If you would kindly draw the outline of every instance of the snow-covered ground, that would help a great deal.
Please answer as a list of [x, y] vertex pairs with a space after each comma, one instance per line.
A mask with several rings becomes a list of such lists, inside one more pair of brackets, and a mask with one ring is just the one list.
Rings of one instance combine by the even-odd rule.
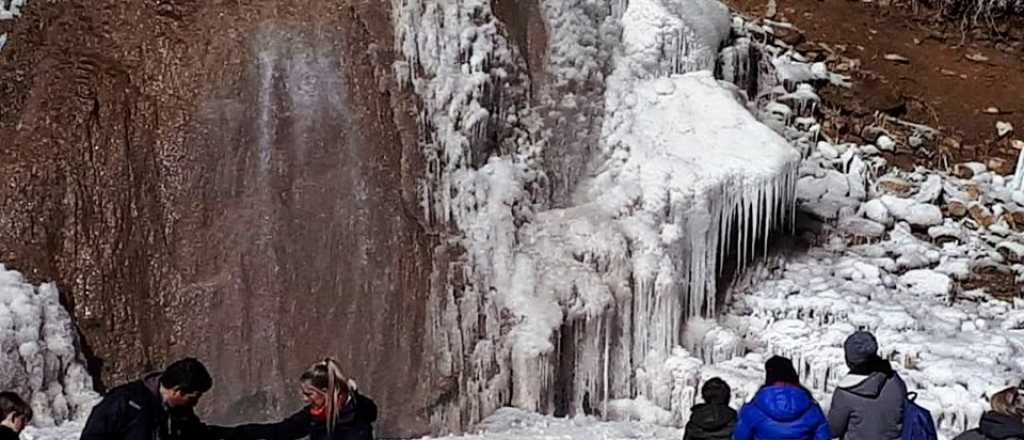
[[640, 422], [628, 422], [602, 421], [593, 417], [585, 416], [570, 418], [556, 418], [514, 408], [502, 408], [478, 426], [478, 432], [461, 436], [439, 437], [444, 439], [459, 440], [589, 440], [666, 439], [678, 440], [682, 438], [683, 430]]

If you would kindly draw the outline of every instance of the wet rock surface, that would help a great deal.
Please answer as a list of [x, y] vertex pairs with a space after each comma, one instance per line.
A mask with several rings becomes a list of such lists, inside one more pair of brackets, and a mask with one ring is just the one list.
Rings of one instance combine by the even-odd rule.
[[6, 29], [15, 37], [0, 54], [0, 137], [4, 159], [0, 165], [0, 259], [36, 281], [56, 280], [84, 338], [93, 373], [109, 388], [185, 354], [203, 358], [213, 371], [217, 385], [201, 406], [214, 422], [269, 418], [297, 408], [296, 379], [308, 363], [332, 354], [382, 407], [381, 434], [416, 434], [428, 430], [422, 409], [430, 374], [424, 366], [431, 351], [424, 333], [434, 238], [421, 224], [416, 192], [423, 165], [417, 154], [414, 101], [394, 83], [390, 5], [385, 2], [142, 2], [99, 1], [88, 4], [39, 2]]

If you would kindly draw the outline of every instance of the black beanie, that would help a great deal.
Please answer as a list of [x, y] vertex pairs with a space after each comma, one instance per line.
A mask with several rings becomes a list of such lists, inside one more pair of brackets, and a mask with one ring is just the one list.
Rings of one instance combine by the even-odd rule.
[[772, 385], [778, 383], [785, 383], [795, 385], [800, 385], [799, 376], [794, 367], [791, 360], [787, 358], [779, 356], [774, 356], [765, 363], [765, 370], [766, 376], [765, 385]]

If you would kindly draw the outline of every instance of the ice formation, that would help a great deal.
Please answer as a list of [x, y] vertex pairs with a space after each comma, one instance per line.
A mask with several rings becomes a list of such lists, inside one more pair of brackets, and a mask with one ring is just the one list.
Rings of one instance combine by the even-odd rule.
[[0, 389], [14, 391], [31, 402], [35, 414], [33, 424], [38, 427], [50, 427], [70, 420], [84, 420], [97, 396], [93, 391], [92, 382], [78, 353], [77, 336], [68, 313], [60, 303], [56, 286], [51, 283], [37, 287], [27, 283], [19, 272], [8, 270], [0, 263]]
[[[395, 1], [393, 10], [398, 46], [406, 58], [395, 66], [397, 76], [423, 99], [421, 130], [435, 135], [423, 139], [429, 170], [423, 186], [424, 216], [437, 226], [460, 231], [450, 245], [459, 261], [444, 268], [451, 289], [433, 294], [434, 340], [440, 353], [437, 368], [454, 390], [433, 409], [432, 422], [441, 429], [458, 430], [477, 422], [504, 404], [555, 415], [629, 413], [638, 405], [666, 410], [675, 424], [681, 421], [675, 404], [689, 400], [696, 380], [679, 348], [686, 319], [716, 314], [717, 277], [726, 265], [742, 265], [766, 249], [769, 234], [791, 220], [799, 154], [779, 135], [759, 122], [745, 109], [746, 100], [711, 75], [734, 24], [725, 6], [710, 0], [548, 1], [542, 9], [550, 40], [546, 71], [555, 86], [544, 109], [533, 109], [517, 99], [530, 79], [516, 65], [522, 54], [499, 32], [488, 1], [470, 0], [451, 2]], [[556, 95], [585, 81], [602, 84], [604, 95], [592, 100]], [[546, 124], [565, 122], [588, 134], [571, 141], [549, 137], [556, 131]], [[518, 134], [502, 145], [487, 145], [482, 136], [495, 131]], [[508, 103], [493, 115], [485, 102]], [[565, 147], [566, 154], [548, 154], [545, 150]], [[545, 184], [558, 179], [549, 199]], [[594, 145], [580, 145], [580, 139], [594, 139]]]
[[[425, 98], [424, 81], [447, 83], [441, 90], [462, 90], [464, 94], [435, 101], [421, 117], [462, 143], [430, 139], [440, 158], [472, 156], [473, 160], [438, 173], [425, 187], [428, 217], [463, 233], [450, 245], [466, 251], [454, 277], [464, 282], [436, 297], [435, 338], [452, 391], [432, 413], [435, 426], [456, 430], [473, 424], [504, 405], [555, 415], [597, 414], [608, 418], [682, 426], [704, 380], [717, 375], [733, 384], [736, 407], [752, 396], [762, 379], [764, 357], [778, 353], [795, 359], [804, 381], [824, 404], [845, 370], [841, 343], [857, 327], [876, 331], [888, 356], [936, 416], [945, 436], [976, 423], [985, 407], [985, 396], [1010, 382], [1021, 372], [1018, 303], [1002, 303], [980, 292], [959, 292], [959, 283], [984, 266], [1024, 272], [1024, 266], [1007, 263], [1024, 257], [1017, 238], [1009, 239], [1012, 192], [1004, 178], [980, 169], [970, 182], [926, 171], [889, 175], [886, 186], [872, 176], [885, 165], [876, 145], [834, 145], [822, 139], [816, 117], [818, 100], [811, 83], [842, 82], [819, 66], [802, 63], [798, 55], [765, 44], [770, 28], [728, 17], [716, 2], [637, 0], [575, 9], [576, 2], [544, 2], [551, 40], [563, 43], [547, 62], [555, 83], [570, 84], [581, 78], [603, 84], [603, 102], [572, 98], [551, 114], [533, 117], [529, 108], [513, 107], [491, 124], [516, 123], [525, 135], [501, 150], [478, 151], [469, 124], [450, 122], [484, 96], [493, 75], [522, 75], [511, 66], [520, 55], [498, 34], [484, 32], [494, 20], [486, 3], [472, 2], [396, 13], [399, 24], [446, 11], [451, 35], [488, 35], [489, 44], [471, 43], [447, 58], [459, 63], [476, 58], [484, 46], [492, 75], [474, 75], [475, 68], [424, 70], [400, 64], [397, 69]], [[806, 214], [835, 225], [833, 241], [781, 266], [757, 266], [745, 277], [764, 281], [726, 295], [734, 299], [718, 319], [718, 272], [735, 263], [741, 271], [754, 254], [764, 253], [769, 232], [786, 226], [797, 200]], [[566, 142], [573, 154], [549, 156], [549, 122], [574, 121], [573, 115], [599, 115], [601, 122], [597, 145]], [[407, 57], [443, 54], [425, 26], [402, 35]], [[973, 232], [976, 220], [953, 221], [936, 204], [958, 199], [975, 204], [986, 233]], [[545, 196], [549, 172], [572, 170], [552, 200]], [[756, 122], [744, 107], [755, 112], [778, 136]], [[584, 131], [597, 125], [592, 121], [572, 126]], [[809, 158], [797, 169], [797, 150]], [[705, 71], [713, 68], [726, 84]], [[459, 175], [458, 186], [444, 181]], [[442, 66], [438, 59], [421, 65]]]

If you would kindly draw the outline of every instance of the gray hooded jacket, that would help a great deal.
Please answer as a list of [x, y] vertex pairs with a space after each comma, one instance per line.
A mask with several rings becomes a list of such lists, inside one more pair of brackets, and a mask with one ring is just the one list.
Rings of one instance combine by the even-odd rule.
[[831, 437], [847, 440], [898, 440], [901, 436], [903, 409], [907, 394], [906, 384], [890, 367], [887, 372], [876, 371], [867, 375], [851, 374], [845, 377], [840, 383], [834, 394], [828, 417]]

